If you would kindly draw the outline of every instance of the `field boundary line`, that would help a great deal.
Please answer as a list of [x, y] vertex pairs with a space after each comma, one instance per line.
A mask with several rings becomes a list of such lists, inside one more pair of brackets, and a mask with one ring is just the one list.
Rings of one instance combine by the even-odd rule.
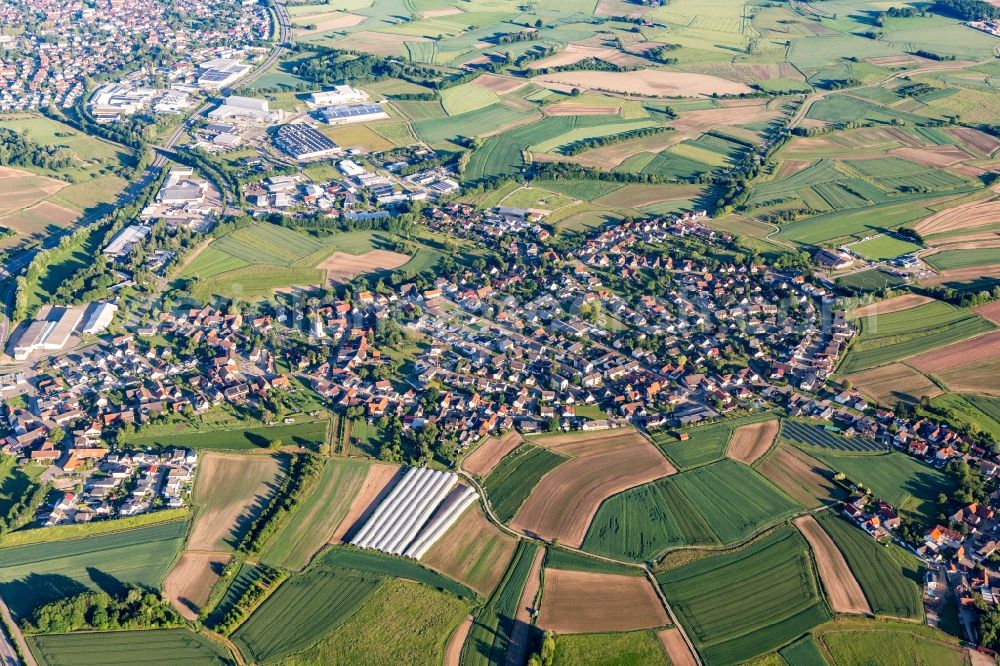
[[235, 643], [234, 643], [226, 637], [213, 631], [203, 629], [200, 633], [209, 639], [223, 646], [230, 651], [239, 666], [245, 666], [246, 662], [244, 657]]
[[648, 566], [642, 566], [647, 578], [652, 585], [656, 594], [667, 613], [670, 620], [677, 629], [683, 638], [695, 661], [698, 666], [702, 666], [703, 663], [699, 654], [683, 626], [679, 621], [668, 601], [654, 574]]
[[0, 613], [7, 628], [21, 653], [22, 658], [26, 666], [38, 666], [37, 662], [29, 648], [20, 627], [15, 623], [7, 605], [0, 596]]

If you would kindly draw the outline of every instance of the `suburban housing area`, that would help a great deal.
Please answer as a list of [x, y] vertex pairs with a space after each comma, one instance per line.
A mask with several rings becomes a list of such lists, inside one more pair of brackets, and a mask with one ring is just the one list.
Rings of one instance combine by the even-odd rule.
[[423, 664], [439, 666], [996, 664], [1000, 629], [1000, 8], [982, 0], [773, 2], [595, 2], [218, 0], [0, 1], [0, 659], [5, 664]]

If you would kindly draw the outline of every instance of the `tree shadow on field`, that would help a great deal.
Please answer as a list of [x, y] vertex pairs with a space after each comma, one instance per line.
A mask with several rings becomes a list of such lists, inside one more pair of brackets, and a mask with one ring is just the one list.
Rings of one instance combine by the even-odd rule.
[[24, 619], [29, 618], [35, 608], [65, 598], [88, 592], [91, 589], [79, 581], [61, 574], [44, 574], [32, 573], [25, 577], [0, 584], [0, 595], [8, 606], [15, 621], [19, 623]]
[[269, 481], [265, 484], [263, 491], [258, 493], [247, 503], [246, 508], [237, 518], [225, 541], [227, 545], [236, 548], [249, 529], [253, 522], [276, 496], [282, 479], [289, 472], [289, 456], [277, 456], [280, 462], [281, 474], [277, 479]]
[[[87, 567], [85, 570], [87, 575], [97, 588], [101, 591], [111, 595], [116, 595], [126, 588], [126, 584], [113, 576], [95, 567]], [[137, 585], [135, 586], [147, 589], [145, 586]]]

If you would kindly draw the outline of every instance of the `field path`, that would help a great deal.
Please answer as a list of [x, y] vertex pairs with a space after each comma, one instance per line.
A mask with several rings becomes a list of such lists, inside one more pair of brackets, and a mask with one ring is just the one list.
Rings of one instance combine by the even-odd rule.
[[30, 650], [19, 627], [14, 621], [9, 609], [4, 601], [0, 597], [0, 613], [3, 617], [5, 623], [12, 635], [12, 637], [24, 658], [25, 666], [38, 666], [37, 662]]
[[453, 632], [447, 643], [443, 662], [444, 666], [459, 666], [460, 662], [461, 651], [471, 629], [474, 619], [473, 615], [468, 615], [462, 622]]
[[871, 615], [872, 611], [865, 596], [842, 554], [833, 541], [811, 514], [797, 518], [793, 523], [807, 540], [813, 552], [822, 583], [834, 612]]

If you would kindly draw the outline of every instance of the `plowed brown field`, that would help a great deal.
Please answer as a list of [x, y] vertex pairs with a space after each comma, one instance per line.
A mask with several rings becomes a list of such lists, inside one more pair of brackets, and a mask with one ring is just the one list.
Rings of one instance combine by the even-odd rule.
[[935, 300], [926, 296], [915, 294], [907, 294], [899, 296], [858, 308], [851, 312], [851, 316], [855, 318], [860, 318], [873, 315], [883, 314], [887, 314], [909, 309]]
[[657, 632], [657, 636], [664, 648], [670, 661], [671, 666], [697, 666], [698, 663], [692, 653], [679, 628], [674, 627]]
[[751, 465], [767, 452], [779, 432], [780, 422], [776, 419], [761, 422], [748, 424], [738, 427], [734, 432], [730, 440], [726, 453], [727, 457]]
[[818, 461], [796, 448], [788, 445], [781, 445], [756, 466], [756, 470], [766, 478], [803, 506], [814, 508], [829, 502], [833, 499], [844, 497], [844, 491], [832, 481], [834, 473]]
[[665, 610], [659, 598], [646, 577], [607, 574], [546, 568], [544, 578], [544, 588], [538, 622], [539, 627], [562, 634], [640, 630], [660, 627], [669, 623]]
[[993, 358], [1000, 354], [1000, 331], [994, 331], [913, 357], [905, 361], [908, 365], [924, 373], [935, 373], [955, 367]]
[[517, 431], [512, 430], [500, 438], [489, 437], [466, 457], [461, 463], [461, 468], [471, 474], [481, 477], [485, 477], [493, 470], [503, 457], [512, 451], [523, 441]]
[[818, 571], [832, 609], [838, 613], [871, 614], [871, 609], [858, 583], [837, 546], [812, 515], [806, 515], [796, 519], [794, 523], [809, 543], [815, 557]]
[[660, 451], [634, 430], [587, 437], [577, 433], [533, 440], [533, 444], [546, 447], [574, 457], [544, 476], [521, 507], [511, 524], [514, 528], [547, 540], [554, 539], [574, 547], [580, 546], [590, 524], [600, 505], [606, 498], [630, 488], [677, 472]]
[[477, 502], [475, 506], [468, 508], [460, 518], [431, 548], [421, 559], [422, 563], [445, 574], [475, 590], [485, 597], [489, 597], [503, 576], [517, 546], [515, 538], [502, 531], [487, 520]]
[[192, 621], [196, 620], [202, 607], [206, 602], [213, 586], [220, 577], [222, 570], [231, 558], [231, 553], [217, 553], [185, 552], [165, 579], [163, 585], [164, 595], [184, 618]]
[[339, 543], [350, 529], [354, 525], [366, 517], [381, 498], [390, 491], [399, 469], [399, 465], [373, 464], [369, 470], [361, 489], [353, 501], [346, 515], [330, 539], [330, 543]]

